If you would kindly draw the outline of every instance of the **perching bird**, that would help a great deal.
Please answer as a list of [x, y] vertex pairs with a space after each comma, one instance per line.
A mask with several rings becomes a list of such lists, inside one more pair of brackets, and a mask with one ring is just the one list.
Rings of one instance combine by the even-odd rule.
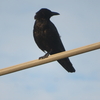
[[[47, 53], [43, 56], [39, 58], [39, 59], [43, 58], [41, 59], [48, 57], [49, 55], [50, 53], [50, 55], [61, 52], [65, 51], [65, 49], [63, 45], [58, 32], [55, 26], [50, 20], [51, 17], [55, 15], [59, 15], [59, 13], [50, 11], [49, 9], [43, 8], [41, 9], [36, 13], [35, 17], [34, 17], [36, 21], [35, 22], [33, 31], [33, 35], [36, 43], [41, 50], [45, 52], [46, 51]], [[74, 70], [73, 66], [68, 57], [60, 60], [57, 61], [69, 72], [75, 72], [75, 68]]]

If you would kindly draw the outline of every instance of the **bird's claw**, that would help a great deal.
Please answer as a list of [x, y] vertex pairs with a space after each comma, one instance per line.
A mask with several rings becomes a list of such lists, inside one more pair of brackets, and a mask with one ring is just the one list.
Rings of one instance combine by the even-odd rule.
[[39, 57], [39, 59], [43, 59], [48, 57], [49, 55], [49, 53], [47, 53], [43, 56]]

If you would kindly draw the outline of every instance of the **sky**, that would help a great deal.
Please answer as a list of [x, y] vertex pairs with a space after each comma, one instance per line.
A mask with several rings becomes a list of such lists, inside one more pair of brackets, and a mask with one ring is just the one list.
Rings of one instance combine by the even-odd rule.
[[[34, 18], [35, 13], [42, 8], [47, 8], [53, 11], [60, 13], [60, 15], [52, 17], [51, 20], [56, 26], [61, 37], [63, 43], [66, 49], [69, 50], [73, 49], [94, 43], [100, 42], [100, 0], [45, 0], [0, 0], [0, 69], [4, 68], [29, 61], [37, 59], [44, 54], [37, 46], [33, 38], [33, 26], [35, 21]], [[69, 73], [62, 67], [56, 61], [42, 65], [27, 69], [13, 73], [2, 76], [0, 76], [0, 100], [100, 100], [100, 71], [99, 73], [100, 67], [100, 49], [93, 51], [75, 56], [69, 58], [77, 72], [73, 73]]]

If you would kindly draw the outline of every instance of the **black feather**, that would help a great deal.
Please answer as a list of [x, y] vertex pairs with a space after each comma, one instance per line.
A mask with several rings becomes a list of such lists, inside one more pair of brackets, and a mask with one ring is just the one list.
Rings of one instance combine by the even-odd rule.
[[[44, 58], [48, 56], [48, 54], [52, 54], [50, 55], [57, 53], [65, 51], [65, 49], [63, 45], [58, 32], [55, 26], [50, 20], [50, 18], [54, 15], [59, 15], [59, 13], [55, 12], [53, 12], [45, 8], [40, 10], [36, 13], [35, 17], [35, 21], [36, 19], [34, 27], [33, 34], [35, 41], [39, 48], [43, 51], [47, 51], [47, 54], [44, 56], [39, 58]], [[75, 70], [72, 64], [69, 59], [70, 58], [65, 58], [57, 61], [69, 72], [75, 72]]]

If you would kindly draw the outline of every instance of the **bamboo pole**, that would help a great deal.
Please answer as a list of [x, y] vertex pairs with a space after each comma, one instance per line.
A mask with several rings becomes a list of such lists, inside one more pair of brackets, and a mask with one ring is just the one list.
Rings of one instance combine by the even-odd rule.
[[48, 58], [37, 60], [39, 59], [35, 60], [34, 60], [27, 62], [12, 66], [6, 68], [0, 69], [0, 76], [3, 75], [11, 73], [25, 69], [37, 66], [43, 64], [54, 61], [64, 58], [77, 55], [83, 53], [98, 49], [100, 49], [100, 42], [99, 42], [97, 43], [96, 43], [85, 46], [71, 50], [59, 53], [52, 55], [51, 54]]

